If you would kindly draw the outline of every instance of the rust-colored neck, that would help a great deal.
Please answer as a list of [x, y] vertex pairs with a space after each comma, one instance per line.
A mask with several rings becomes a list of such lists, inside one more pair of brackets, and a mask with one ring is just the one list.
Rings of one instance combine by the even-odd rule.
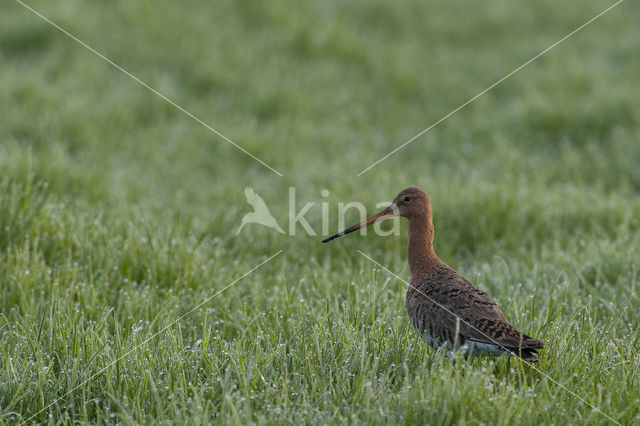
[[434, 230], [431, 213], [427, 208], [422, 215], [413, 216], [409, 218], [409, 233], [408, 256], [411, 278], [412, 282], [417, 279], [423, 279], [426, 272], [429, 267], [435, 264], [441, 263], [440, 259], [438, 258], [433, 249]]

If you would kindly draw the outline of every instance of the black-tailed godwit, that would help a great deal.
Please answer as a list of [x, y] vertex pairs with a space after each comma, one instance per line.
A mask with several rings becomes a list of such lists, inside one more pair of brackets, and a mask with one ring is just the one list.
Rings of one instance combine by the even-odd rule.
[[528, 362], [538, 362], [537, 351], [545, 346], [543, 342], [519, 332], [508, 321], [494, 300], [484, 291], [468, 281], [452, 268], [440, 260], [433, 250], [434, 231], [430, 198], [423, 190], [417, 187], [409, 187], [399, 193], [390, 206], [366, 220], [328, 238], [322, 242], [327, 242], [391, 216], [405, 216], [409, 222], [408, 258], [410, 269], [410, 283], [406, 293], [406, 307], [410, 321], [419, 334], [433, 348], [437, 350], [444, 346], [447, 356], [452, 357], [454, 352], [458, 350], [465, 356], [485, 355], [489, 356], [514, 355]]

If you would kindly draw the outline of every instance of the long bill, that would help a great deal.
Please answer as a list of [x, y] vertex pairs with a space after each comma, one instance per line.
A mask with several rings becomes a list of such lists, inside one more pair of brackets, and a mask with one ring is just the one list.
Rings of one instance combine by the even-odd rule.
[[397, 216], [397, 209], [394, 204], [391, 205], [375, 215], [370, 217], [364, 221], [350, 227], [323, 240], [322, 242], [326, 243], [334, 239], [346, 234], [356, 231], [360, 229], [368, 226], [378, 221], [388, 217]]

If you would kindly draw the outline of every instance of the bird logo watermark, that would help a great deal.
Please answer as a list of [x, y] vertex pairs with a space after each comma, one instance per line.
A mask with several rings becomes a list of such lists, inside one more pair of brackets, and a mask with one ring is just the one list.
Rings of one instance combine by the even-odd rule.
[[[332, 209], [330, 203], [326, 200], [330, 194], [327, 189], [323, 189], [320, 193], [325, 200], [318, 202], [308, 202], [299, 208], [296, 203], [296, 187], [289, 187], [288, 226], [286, 231], [281, 227], [276, 219], [271, 213], [265, 202], [252, 187], [246, 187], [244, 193], [247, 203], [253, 208], [252, 212], [243, 215], [239, 228], [234, 235], [238, 235], [246, 225], [257, 224], [270, 228], [280, 233], [295, 236], [300, 227], [308, 236], [326, 236], [330, 234], [330, 221]], [[333, 212], [337, 213], [337, 228], [344, 229], [348, 212], [357, 211], [362, 222], [368, 217], [365, 205], [357, 201], [337, 202], [337, 212], [334, 207]], [[400, 235], [399, 220], [387, 220], [383, 226], [380, 222], [374, 223], [373, 230], [375, 234], [381, 236]], [[316, 216], [320, 214], [320, 233], [311, 225], [318, 220], [308, 220], [306, 215]], [[375, 204], [376, 209], [389, 206], [391, 201], [382, 201]], [[362, 228], [361, 234], [366, 236], [367, 228]]]
[[283, 234], [286, 232], [280, 227], [275, 219], [270, 212], [267, 206], [263, 200], [251, 187], [247, 187], [244, 192], [247, 203], [253, 207], [254, 211], [243, 216], [240, 226], [236, 233], [237, 236], [244, 226], [251, 223], [259, 224], [273, 229]]

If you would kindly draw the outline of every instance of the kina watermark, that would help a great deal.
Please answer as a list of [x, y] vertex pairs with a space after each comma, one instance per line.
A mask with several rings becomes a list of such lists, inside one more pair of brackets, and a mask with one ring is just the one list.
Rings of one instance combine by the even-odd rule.
[[[294, 236], [301, 230], [309, 236], [326, 236], [338, 230], [330, 231], [331, 218], [337, 217], [337, 227], [341, 230], [345, 228], [347, 216], [357, 211], [360, 223], [365, 220], [380, 209], [391, 206], [391, 201], [381, 201], [375, 204], [375, 211], [368, 211], [365, 205], [357, 201], [339, 202], [333, 206], [328, 200], [330, 193], [326, 188], [319, 193], [324, 200], [307, 202], [303, 205], [297, 205], [296, 198], [296, 187], [289, 187], [288, 194], [287, 218], [278, 220], [274, 217], [264, 200], [250, 186], [243, 191], [247, 202], [254, 210], [247, 213], [242, 217], [241, 222], [235, 234], [237, 235], [248, 225], [259, 225], [270, 228], [278, 233]], [[395, 218], [391, 220], [379, 221], [374, 223], [372, 229], [376, 235], [383, 236], [400, 235], [399, 221]], [[367, 227], [363, 227], [360, 231], [362, 236], [367, 234]], [[309, 220], [310, 216], [314, 216], [317, 220]], [[319, 227], [317, 218], [320, 214]], [[311, 224], [316, 224], [316, 230]], [[284, 223], [284, 228], [279, 225]]]

